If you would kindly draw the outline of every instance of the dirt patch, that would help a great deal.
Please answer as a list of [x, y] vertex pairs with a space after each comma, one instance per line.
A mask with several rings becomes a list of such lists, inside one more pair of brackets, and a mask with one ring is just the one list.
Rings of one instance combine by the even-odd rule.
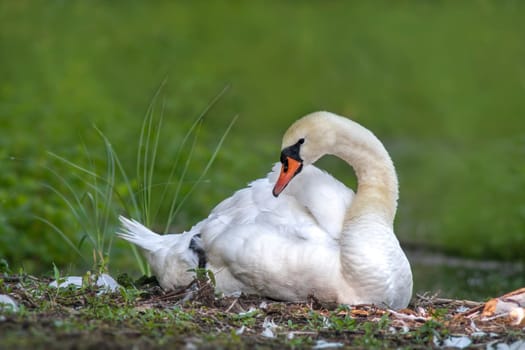
[[409, 308], [397, 311], [370, 305], [347, 306], [321, 303], [314, 298], [302, 303], [281, 302], [252, 296], [217, 297], [209, 281], [195, 281], [187, 288], [167, 293], [153, 283], [121, 289], [118, 293], [102, 293], [99, 288], [89, 286], [78, 289], [58, 289], [49, 287], [49, 279], [26, 276], [3, 275], [0, 284], [0, 294], [8, 295], [17, 301], [19, 311], [11, 312], [4, 308], [0, 310], [0, 347], [15, 348], [73, 348], [77, 349], [112, 348], [232, 348], [390, 348], [400, 347], [417, 348], [456, 346], [485, 347], [490, 344], [515, 344], [525, 338], [525, 323], [514, 324], [507, 314], [487, 316], [483, 313], [485, 304], [473, 301], [445, 299], [430, 295], [417, 296]]

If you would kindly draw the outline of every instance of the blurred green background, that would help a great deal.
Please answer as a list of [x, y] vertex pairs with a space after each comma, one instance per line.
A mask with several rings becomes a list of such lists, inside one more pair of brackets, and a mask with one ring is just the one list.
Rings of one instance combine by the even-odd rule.
[[[264, 176], [278, 158], [282, 133], [298, 117], [319, 109], [349, 116], [372, 130], [384, 142], [397, 167], [400, 180], [400, 201], [395, 231], [406, 247], [481, 260], [524, 261], [525, 241], [525, 3], [518, 1], [380, 1], [360, 2], [338, 1], [177, 1], [0, 1], [0, 253], [11, 265], [33, 273], [50, 273], [53, 262], [74, 272], [89, 268], [55, 231], [34, 216], [41, 216], [55, 225], [89, 256], [89, 249], [70, 208], [49, 186], [64, 194], [69, 189], [56, 177], [61, 175], [80, 197], [88, 190], [75, 169], [48, 154], [52, 152], [103, 175], [107, 169], [104, 144], [93, 126], [97, 127], [108, 137], [133, 183], [142, 121], [155, 93], [166, 79], [155, 105], [155, 116], [164, 116], [155, 174], [159, 182], [170, 172], [178, 147], [193, 121], [227, 84], [231, 87], [205, 116], [183, 187], [183, 193], [198, 177], [234, 115], [240, 115], [205, 179], [177, 213], [173, 230], [185, 230], [208, 214], [214, 205], [255, 178]], [[123, 242], [114, 242], [109, 267], [114, 273], [136, 271], [133, 256]], [[338, 160], [328, 159], [321, 164], [347, 184], [356, 183], [351, 171]], [[167, 200], [153, 219], [160, 226], [166, 222]], [[523, 276], [503, 278], [512, 285], [525, 284]], [[461, 275], [451, 284], [466, 279]]]

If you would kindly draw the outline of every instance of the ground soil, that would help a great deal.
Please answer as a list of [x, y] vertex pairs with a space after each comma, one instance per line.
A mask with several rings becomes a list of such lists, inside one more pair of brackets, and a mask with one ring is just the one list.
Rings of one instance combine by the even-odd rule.
[[392, 310], [371, 305], [360, 305], [348, 307], [322, 303], [313, 298], [303, 303], [282, 302], [253, 296], [217, 297], [209, 281], [196, 281], [184, 290], [165, 292], [154, 284], [142, 284], [131, 297], [125, 293], [101, 294], [99, 289], [89, 287], [78, 290], [59, 291], [48, 287], [49, 279], [26, 276], [4, 275], [0, 284], [0, 294], [8, 294], [19, 304], [18, 313], [0, 309], [0, 348], [69, 348], [73, 349], [130, 348], [138, 349], [155, 348], [184, 348], [188, 349], [229, 348], [328, 348], [413, 348], [443, 347], [458, 342], [473, 348], [485, 348], [502, 344], [517, 344], [525, 338], [525, 322], [513, 324], [506, 315], [489, 317], [483, 316], [484, 303], [464, 300], [445, 299], [429, 294], [416, 296], [408, 309]]

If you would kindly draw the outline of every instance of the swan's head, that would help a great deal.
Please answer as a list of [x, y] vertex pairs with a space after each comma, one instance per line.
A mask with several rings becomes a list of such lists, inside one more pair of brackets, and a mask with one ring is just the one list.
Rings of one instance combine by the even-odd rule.
[[343, 118], [328, 112], [315, 112], [304, 117], [295, 122], [286, 132], [283, 138], [280, 160], [282, 165], [280, 175], [273, 189], [273, 195], [277, 197], [294, 177], [301, 172], [303, 166], [312, 164], [329, 151], [334, 146], [336, 139], [336, 129], [333, 122], [338, 119]]

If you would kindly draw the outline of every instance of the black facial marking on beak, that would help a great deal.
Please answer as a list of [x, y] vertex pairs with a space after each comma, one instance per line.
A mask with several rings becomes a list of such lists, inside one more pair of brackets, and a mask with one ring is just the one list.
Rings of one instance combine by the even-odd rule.
[[294, 177], [301, 172], [303, 165], [303, 161], [300, 155], [300, 149], [301, 145], [306, 141], [302, 137], [297, 143], [291, 146], [285, 148], [281, 151], [281, 155], [280, 160], [282, 164], [281, 171], [279, 176], [272, 192], [276, 198], [284, 189], [292, 179]]
[[303, 162], [302, 158], [300, 156], [300, 148], [303, 143], [304, 145], [305, 139], [301, 138], [295, 144], [285, 148], [281, 151], [280, 161], [285, 167], [284, 171], [287, 171], [287, 158], [291, 158], [301, 163]]

